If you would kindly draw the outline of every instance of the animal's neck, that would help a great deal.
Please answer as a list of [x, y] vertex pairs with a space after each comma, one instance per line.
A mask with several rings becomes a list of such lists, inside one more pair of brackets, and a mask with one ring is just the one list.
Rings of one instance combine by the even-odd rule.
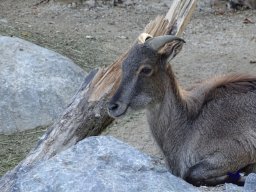
[[[165, 86], [164, 88], [165, 92], [163, 96], [162, 101], [158, 104], [152, 107], [152, 105], [147, 111], [147, 116], [148, 120], [152, 133], [160, 147], [164, 152], [164, 148], [163, 150], [165, 140], [167, 139], [171, 142], [176, 143], [177, 147], [177, 142], [180, 143], [185, 137], [186, 130], [184, 131], [186, 128], [187, 118], [187, 114], [184, 102], [181, 93], [181, 91], [178, 85], [172, 70], [169, 65], [167, 71], [167, 76], [163, 83]], [[165, 138], [169, 136], [168, 135], [172, 138]]]

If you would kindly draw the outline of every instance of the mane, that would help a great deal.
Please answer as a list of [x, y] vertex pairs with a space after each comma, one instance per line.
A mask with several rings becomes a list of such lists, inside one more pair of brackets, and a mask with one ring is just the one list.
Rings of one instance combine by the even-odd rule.
[[203, 82], [189, 91], [183, 91], [183, 100], [185, 101], [186, 107], [190, 115], [190, 116], [194, 116], [198, 114], [199, 110], [208, 102], [212, 100], [226, 96], [230, 94], [237, 94], [246, 93], [253, 90], [256, 90], [256, 76], [247, 75], [241, 74], [230, 74], [232, 75], [227, 75], [223, 76], [215, 77]]

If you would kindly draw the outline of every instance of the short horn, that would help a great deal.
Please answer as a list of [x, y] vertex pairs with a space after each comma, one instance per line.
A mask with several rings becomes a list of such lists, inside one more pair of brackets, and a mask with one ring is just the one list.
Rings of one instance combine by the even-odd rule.
[[159, 36], [152, 38], [148, 39], [145, 43], [149, 45], [153, 50], [157, 51], [167, 43], [174, 41], [174, 40], [181, 41], [184, 43], [186, 42], [181, 38], [175, 36], [169, 35], [165, 35], [163, 36]]

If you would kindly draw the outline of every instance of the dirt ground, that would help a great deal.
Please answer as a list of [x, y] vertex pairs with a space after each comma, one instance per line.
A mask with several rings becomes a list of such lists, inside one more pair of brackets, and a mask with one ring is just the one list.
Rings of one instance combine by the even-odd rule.
[[[159, 15], [164, 15], [172, 1], [162, 0], [153, 0], [127, 1], [117, 6], [112, 6], [110, 0], [104, 4], [100, 3], [96, 8], [86, 2], [82, 4], [74, 4], [72, 0], [51, 1], [34, 6], [41, 0], [25, 0], [21, 1], [11, 0], [0, 0], [0, 35], [17, 36], [58, 52], [70, 58], [87, 71], [96, 67], [109, 65], [122, 53], [127, 49], [149, 21]], [[238, 72], [256, 74], [256, 11], [251, 10], [232, 12], [214, 11], [206, 0], [200, 2], [194, 15], [183, 36], [187, 43], [181, 52], [172, 63], [173, 68], [182, 87], [189, 87], [198, 81], [218, 74]], [[112, 135], [126, 142], [147, 153], [162, 157], [149, 131], [143, 111], [131, 114], [124, 118], [116, 121], [103, 134]], [[41, 129], [10, 136], [0, 135], [0, 176], [20, 161], [45, 129]], [[201, 191], [222, 191], [224, 187], [208, 188], [203, 187]]]

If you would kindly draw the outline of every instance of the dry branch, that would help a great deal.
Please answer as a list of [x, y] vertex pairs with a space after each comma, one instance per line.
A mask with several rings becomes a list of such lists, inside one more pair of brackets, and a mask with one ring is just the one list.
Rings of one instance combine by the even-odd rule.
[[[115, 91], [120, 82], [121, 72], [121, 64], [126, 57], [128, 52], [128, 51], [121, 56], [111, 65], [106, 68], [92, 71], [87, 77], [70, 104], [59, 118], [48, 130], [40, 140], [35, 148], [29, 153], [27, 157], [12, 170], [2, 177], [0, 181], [0, 192], [7, 192], [12, 191], [13, 186], [18, 175], [32, 167], [37, 162], [48, 159], [51, 157], [73, 145], [88, 136], [97, 135], [111, 123], [114, 120], [107, 115], [106, 104], [108, 99]], [[153, 36], [157, 36], [166, 34], [181, 35], [190, 19], [196, 4], [196, 0], [174, 0], [173, 4], [165, 17], [159, 16], [145, 27], [144, 32]], [[134, 42], [137, 43], [138, 39]]]

